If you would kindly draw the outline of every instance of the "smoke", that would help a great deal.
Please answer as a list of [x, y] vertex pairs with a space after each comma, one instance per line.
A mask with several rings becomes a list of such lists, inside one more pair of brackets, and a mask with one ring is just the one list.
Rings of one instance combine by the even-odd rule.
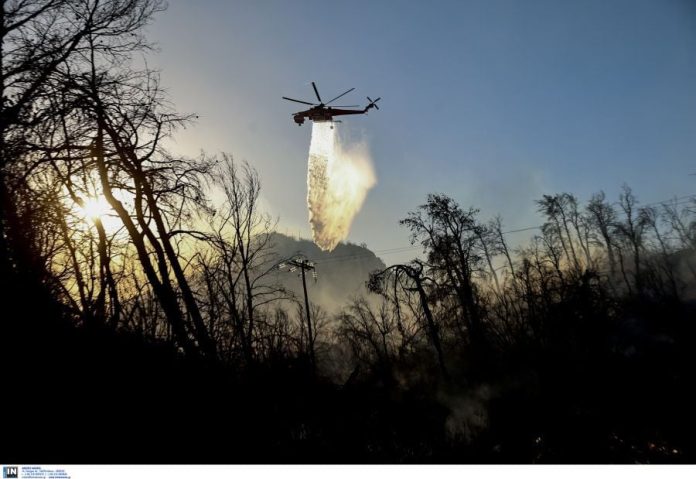
[[314, 243], [325, 251], [332, 251], [340, 241], [347, 237], [353, 220], [360, 209], [370, 188], [376, 183], [376, 179], [367, 147], [363, 142], [344, 149], [333, 122], [314, 122], [312, 132], [308, 164], [308, 202], [309, 218]]
[[459, 396], [440, 393], [438, 396], [440, 400], [445, 406], [449, 408], [450, 412], [445, 422], [445, 430], [449, 438], [453, 440], [462, 440], [468, 443], [472, 442], [476, 437], [487, 429], [489, 424], [488, 407], [488, 403], [494, 394], [492, 388], [488, 385], [484, 384], [470, 390], [466, 395]]

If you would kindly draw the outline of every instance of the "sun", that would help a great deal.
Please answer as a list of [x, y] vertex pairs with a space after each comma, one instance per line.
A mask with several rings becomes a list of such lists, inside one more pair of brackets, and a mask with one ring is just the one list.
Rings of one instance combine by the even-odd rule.
[[109, 204], [103, 196], [99, 197], [91, 198], [87, 198], [79, 209], [84, 217], [94, 220], [101, 219], [112, 211]]
[[94, 196], [84, 197], [80, 204], [74, 203], [74, 212], [76, 217], [84, 228], [89, 228], [93, 225], [101, 226], [107, 233], [117, 233], [123, 226], [123, 224], [118, 216], [104, 196], [98, 194]]

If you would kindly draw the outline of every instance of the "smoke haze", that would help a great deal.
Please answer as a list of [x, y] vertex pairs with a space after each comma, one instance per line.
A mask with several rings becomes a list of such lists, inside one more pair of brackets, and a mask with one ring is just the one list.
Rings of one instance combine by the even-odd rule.
[[308, 208], [313, 240], [318, 247], [325, 251], [332, 251], [340, 241], [347, 237], [353, 220], [360, 209], [370, 188], [375, 185], [376, 179], [367, 147], [363, 142], [346, 148], [342, 145], [334, 123], [330, 122], [314, 122], [312, 132], [308, 163]]

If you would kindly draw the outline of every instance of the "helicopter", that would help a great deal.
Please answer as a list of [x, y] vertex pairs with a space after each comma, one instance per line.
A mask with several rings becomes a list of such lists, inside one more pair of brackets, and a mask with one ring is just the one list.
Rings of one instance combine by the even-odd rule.
[[335, 123], [334, 116], [365, 114], [372, 108], [380, 109], [376, 104], [381, 98], [381, 96], [374, 100], [367, 96], [369, 103], [364, 109], [353, 110], [345, 108], [357, 108], [359, 105], [339, 106], [328, 106], [329, 104], [354, 90], [354, 87], [348, 90], [329, 101], [324, 103], [320, 96], [317, 88], [315, 82], [311, 82], [315, 93], [319, 103], [313, 103], [286, 97], [282, 97], [283, 99], [311, 106], [312, 108], [292, 114], [295, 122], [300, 126], [304, 123], [305, 118], [315, 122], [325, 122], [330, 121]]

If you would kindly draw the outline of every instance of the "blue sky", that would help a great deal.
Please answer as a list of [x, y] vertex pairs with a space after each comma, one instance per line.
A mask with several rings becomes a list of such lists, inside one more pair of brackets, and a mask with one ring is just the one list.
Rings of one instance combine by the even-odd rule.
[[[349, 117], [340, 127], [344, 136], [368, 141], [379, 180], [354, 223], [349, 239], [378, 250], [408, 245], [408, 236], [397, 221], [424, 201], [427, 192], [447, 193], [466, 207], [480, 207], [482, 220], [499, 213], [510, 230], [541, 223], [533, 202], [544, 194], [569, 191], [583, 200], [602, 188], [613, 199], [625, 181], [645, 203], [696, 193], [696, 143], [696, 2], [684, 0], [478, 1], [212, 1], [169, 0], [169, 9], [158, 17], [148, 32], [160, 49], [148, 61], [162, 70], [163, 82], [178, 110], [198, 113], [199, 122], [177, 136], [177, 149], [188, 154], [229, 152], [256, 167], [262, 178], [264, 203], [273, 215], [280, 217], [280, 229], [309, 236], [306, 206], [306, 164], [311, 126], [296, 127], [290, 115], [297, 108], [280, 96], [312, 99], [311, 80], [327, 98], [354, 86], [357, 90], [345, 97], [346, 103], [364, 103], [365, 96], [381, 96], [380, 109], [364, 117]], [[389, 261], [409, 259], [407, 254], [383, 258]]]

